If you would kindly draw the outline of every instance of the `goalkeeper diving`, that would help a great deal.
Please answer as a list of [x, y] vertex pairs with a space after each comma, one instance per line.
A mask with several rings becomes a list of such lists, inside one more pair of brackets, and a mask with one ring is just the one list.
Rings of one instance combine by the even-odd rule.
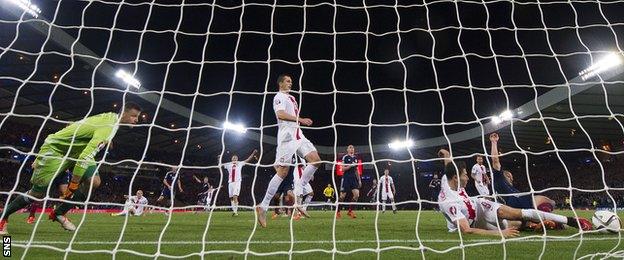
[[[73, 175], [67, 189], [61, 198], [74, 202], [80, 203], [85, 201], [90, 190], [96, 189], [100, 184], [100, 178], [96, 171], [96, 165], [95, 156], [111, 142], [120, 124], [137, 124], [142, 108], [134, 103], [126, 103], [121, 114], [111, 112], [95, 115], [73, 123], [59, 131], [48, 136], [41, 147], [33, 164], [33, 173], [30, 181], [32, 186], [30, 190], [25, 193], [28, 195], [20, 195], [8, 204], [0, 216], [0, 234], [7, 234], [8, 220], [11, 214], [33, 203], [33, 197], [39, 199], [44, 198], [55, 176], [72, 168]], [[64, 229], [73, 231], [77, 228], [65, 215], [75, 204], [65, 201], [56, 208], [50, 215], [51, 220], [59, 222]]]

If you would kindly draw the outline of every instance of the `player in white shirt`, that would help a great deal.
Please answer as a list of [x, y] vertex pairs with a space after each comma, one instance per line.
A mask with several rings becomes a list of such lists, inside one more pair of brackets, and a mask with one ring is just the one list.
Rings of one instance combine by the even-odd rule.
[[476, 158], [476, 164], [472, 167], [471, 176], [475, 182], [475, 186], [481, 196], [489, 196], [490, 192], [488, 186], [490, 185], [490, 181], [487, 174], [487, 168], [483, 164], [483, 156], [478, 155]]
[[[306, 163], [304, 159], [297, 156], [295, 156], [293, 163], [296, 165], [293, 167], [294, 185], [294, 193], [296, 197], [296, 203], [302, 207], [303, 209], [307, 211], [307, 208], [312, 199], [314, 195], [312, 187], [309, 182], [305, 186], [301, 184], [301, 179]], [[298, 211], [293, 218], [298, 221], [302, 216]]]
[[231, 158], [231, 162], [221, 165], [228, 171], [228, 190], [232, 208], [233, 216], [238, 216], [237, 209], [238, 211], [238, 198], [240, 194], [240, 191], [242, 179], [241, 175], [243, 167], [247, 164], [254, 158], [258, 151], [254, 149], [247, 159], [243, 161], [238, 161], [238, 156], [234, 154]]
[[[299, 117], [299, 107], [295, 98], [289, 94], [292, 87], [292, 77], [284, 74], [278, 76], [277, 82], [279, 87], [279, 91], [275, 96], [273, 102], [273, 107], [278, 123], [276, 158], [274, 166], [276, 170], [276, 174], [272, 177], [263, 200], [256, 208], [258, 222], [262, 227], [266, 227], [266, 215], [270, 202], [282, 181], [288, 175], [291, 159], [294, 154], [304, 158], [308, 163], [302, 172], [301, 185], [307, 185], [320, 165], [320, 158], [316, 149], [312, 143], [305, 137], [299, 125], [311, 126], [313, 122], [310, 118]], [[295, 208], [306, 217], [310, 217], [303, 208], [295, 205]]]
[[381, 193], [381, 199], [383, 204], [382, 207], [382, 213], [385, 213], [386, 207], [386, 201], [390, 200], [391, 205], [394, 215], [397, 211], [394, 199], [395, 195], [395, 186], [392, 178], [389, 174], [389, 169], [385, 168], [384, 171], [384, 175], [379, 178], [378, 185], [378, 189]]
[[510, 237], [515, 237], [519, 235], [516, 225], [512, 226], [508, 221], [530, 221], [540, 223], [550, 221], [560, 224], [565, 224], [578, 228], [579, 226], [585, 231], [592, 229], [591, 223], [585, 219], [581, 218], [566, 217], [561, 215], [540, 211], [533, 209], [518, 209], [481, 198], [473, 197], [468, 197], [465, 191], [465, 187], [469, 179], [464, 161], [453, 164], [450, 158], [450, 154], [446, 149], [441, 149], [437, 154], [445, 160], [445, 174], [442, 178], [441, 183], [441, 191], [438, 197], [439, 206], [446, 219], [449, 232], [454, 232], [458, 230], [462, 233]]
[[126, 199], [125, 205], [123, 211], [119, 212], [120, 213], [111, 214], [111, 216], [124, 216], [129, 213], [131, 216], [140, 216], [143, 214], [145, 206], [148, 204], [148, 200], [143, 196], [143, 190], [137, 190], [136, 195], [132, 196], [124, 195]]

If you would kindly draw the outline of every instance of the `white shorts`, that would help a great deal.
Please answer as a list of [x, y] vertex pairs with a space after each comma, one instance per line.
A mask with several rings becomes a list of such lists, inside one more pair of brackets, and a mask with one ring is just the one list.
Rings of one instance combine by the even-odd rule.
[[481, 196], [489, 196], [490, 194], [488, 186], [486, 185], [482, 182], [475, 182], [475, 186]]
[[498, 210], [501, 206], [501, 204], [481, 198], [477, 198], [476, 201], [479, 202], [475, 204], [477, 218], [473, 224], [474, 227], [479, 228], [491, 230], [498, 230], [497, 222], [503, 230], [505, 227], [505, 223], [499, 220], [497, 213]]
[[228, 187], [229, 195], [230, 198], [234, 196], [239, 196], [241, 187], [241, 183], [240, 181], [238, 182], [233, 182], [229, 183]]
[[294, 190], [295, 196], [301, 196], [306, 195], [313, 192], [313, 190], [309, 182], [307, 185], [303, 186], [298, 183], [298, 184], [295, 185]]
[[297, 140], [293, 140], [283, 141], [279, 143], [276, 149], [276, 159], [275, 164], [281, 166], [289, 166], [292, 161], [292, 156], [296, 153], [303, 158], [311, 152], [317, 151], [313, 144], [306, 138], [302, 137], [301, 139]]
[[392, 192], [382, 192], [381, 200], [384, 201], [389, 199], [394, 200], [394, 196]]
[[141, 216], [143, 213], [143, 209], [138, 209], [131, 205], [127, 205], [126, 210], [128, 213], [129, 214], [135, 216]]
[[143, 210], [133, 210], [135, 211], [131, 212], [132, 215], [137, 216], [141, 216], [143, 214]]

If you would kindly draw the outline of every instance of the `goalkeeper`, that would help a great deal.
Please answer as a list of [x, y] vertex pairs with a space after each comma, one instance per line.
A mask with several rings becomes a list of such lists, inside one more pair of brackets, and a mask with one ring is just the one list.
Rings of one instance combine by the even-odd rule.
[[[136, 124], [141, 111], [141, 107], [133, 103], [126, 103], [121, 115], [112, 112], [95, 115], [73, 123], [58, 132], [48, 136], [37, 154], [37, 158], [33, 164], [34, 169], [31, 179], [32, 188], [24, 195], [20, 195], [10, 203], [0, 215], [0, 234], [7, 234], [7, 224], [9, 216], [15, 212], [27, 206], [33, 202], [32, 197], [43, 199], [48, 191], [48, 187], [57, 174], [65, 172], [65, 170], [73, 167], [73, 175], [66, 192], [60, 197], [75, 202], [82, 202], [86, 200], [89, 190], [97, 188], [100, 184], [99, 175], [95, 172], [96, 166], [95, 157], [101, 149], [111, 141], [117, 131], [119, 124]], [[51, 220], [59, 222], [64, 229], [72, 231], [77, 228], [63, 215], [76, 205], [64, 201], [50, 215]]]

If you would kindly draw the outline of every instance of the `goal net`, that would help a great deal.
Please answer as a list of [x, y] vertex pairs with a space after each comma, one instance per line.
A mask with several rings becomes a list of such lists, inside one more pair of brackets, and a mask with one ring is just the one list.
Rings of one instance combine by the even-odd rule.
[[[0, 195], [1, 206], [5, 212], [10, 202], [25, 196], [41, 205], [28, 225], [28, 208], [11, 215], [4, 251], [26, 260], [45, 257], [80, 258], [210, 258], [214, 257], [363, 258], [461, 257], [466, 258], [581, 258], [624, 257], [620, 232], [581, 231], [574, 229], [524, 228], [519, 237], [485, 236], [448, 231], [445, 215], [439, 211], [438, 196], [444, 169], [438, 150], [447, 148], [454, 163], [465, 162], [469, 167], [483, 167], [483, 183], [493, 194], [489, 198], [502, 203], [495, 185], [490, 133], [498, 133], [499, 158], [508, 183], [519, 191], [513, 196], [548, 197], [556, 214], [590, 219], [597, 209], [619, 213], [624, 201], [624, 125], [623, 71], [624, 1], [328, 1], [92, 0], [69, 1], [0, 0]], [[131, 101], [144, 108], [135, 126], [121, 124], [113, 140], [95, 157], [98, 187], [88, 192], [86, 202], [78, 202], [67, 215], [77, 228], [69, 233], [47, 219], [52, 209], [70, 201], [58, 198], [62, 181], [49, 184], [45, 198], [30, 197], [32, 164], [47, 136], [76, 121], [105, 112], [118, 112]], [[312, 218], [299, 218], [289, 196], [270, 204], [267, 229], [257, 224], [255, 206], [262, 200], [273, 175], [278, 131], [273, 104], [279, 74], [292, 75], [292, 94], [301, 118], [312, 118], [313, 124], [300, 128], [317, 149], [323, 163], [311, 182], [314, 195], [308, 210]], [[340, 189], [345, 178], [342, 160], [348, 145], [355, 145], [357, 191]], [[141, 190], [149, 204], [140, 218], [128, 213], [117, 218], [108, 215], [139, 206], [131, 197]], [[225, 166], [236, 155], [248, 164], [234, 172]], [[241, 176], [238, 204], [231, 201], [235, 173]], [[478, 177], [470, 177], [465, 192], [478, 197]], [[393, 188], [386, 179], [379, 185], [387, 169]], [[67, 152], [64, 159], [81, 164]], [[260, 153], [248, 157], [255, 148]]]

